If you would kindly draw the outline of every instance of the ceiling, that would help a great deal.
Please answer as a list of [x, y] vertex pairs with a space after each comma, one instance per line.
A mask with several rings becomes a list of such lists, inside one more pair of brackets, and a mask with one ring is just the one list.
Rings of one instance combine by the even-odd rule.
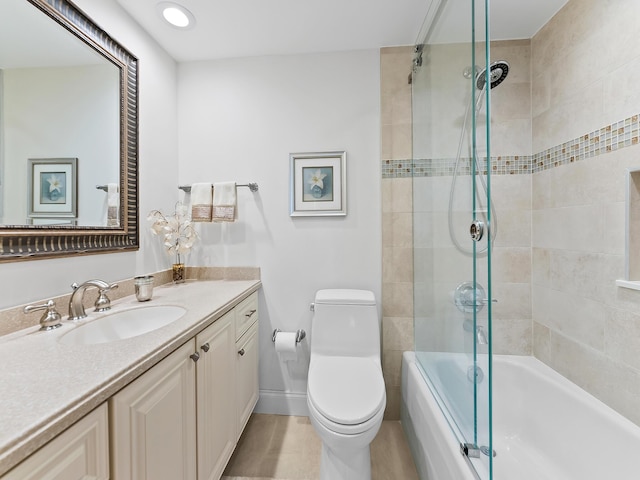
[[[430, 5], [438, 0], [270, 0], [174, 0], [192, 12], [196, 19], [196, 26], [187, 30], [180, 30], [165, 23], [155, 7], [160, 0], [115, 0], [178, 62], [239, 57], [308, 53], [379, 48], [384, 46], [407, 45], [415, 43]], [[531, 38], [568, 0], [491, 0], [492, 38], [498, 39], [519, 38]], [[468, 10], [470, 0], [447, 0], [453, 8], [461, 6]]]

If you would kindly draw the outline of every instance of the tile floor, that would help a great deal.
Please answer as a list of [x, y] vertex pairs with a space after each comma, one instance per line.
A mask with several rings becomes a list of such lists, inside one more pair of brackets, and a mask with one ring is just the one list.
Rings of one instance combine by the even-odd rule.
[[[307, 417], [253, 414], [223, 475], [222, 480], [317, 480], [319, 476], [319, 468], [321, 443]], [[371, 446], [372, 470], [372, 480], [419, 480], [402, 427], [398, 421], [383, 421], [382, 427]]]

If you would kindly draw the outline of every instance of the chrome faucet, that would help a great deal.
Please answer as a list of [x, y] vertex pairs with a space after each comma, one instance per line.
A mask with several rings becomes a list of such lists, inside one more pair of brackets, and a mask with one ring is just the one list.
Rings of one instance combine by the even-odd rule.
[[99, 292], [99, 295], [95, 303], [95, 311], [102, 312], [110, 309], [111, 307], [109, 298], [106, 296], [106, 292], [117, 288], [119, 284], [109, 284], [101, 280], [93, 279], [94, 280], [89, 280], [79, 285], [76, 283], [72, 284], [73, 292], [70, 298], [69, 305], [69, 320], [77, 320], [87, 317], [83, 302], [84, 293], [87, 288], [94, 287], [98, 288]]

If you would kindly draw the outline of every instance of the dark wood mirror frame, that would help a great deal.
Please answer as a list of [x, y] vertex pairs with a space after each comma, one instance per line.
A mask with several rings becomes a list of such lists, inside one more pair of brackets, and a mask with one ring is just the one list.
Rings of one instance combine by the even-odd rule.
[[137, 59], [99, 27], [69, 0], [26, 0], [31, 4], [119, 68], [120, 76], [120, 227], [28, 226], [0, 225], [0, 262], [24, 260], [134, 250], [139, 249], [138, 218], [138, 71]]

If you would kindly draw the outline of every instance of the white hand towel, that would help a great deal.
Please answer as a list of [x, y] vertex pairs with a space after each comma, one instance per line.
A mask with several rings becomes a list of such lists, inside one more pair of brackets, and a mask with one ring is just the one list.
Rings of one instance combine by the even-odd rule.
[[119, 209], [120, 203], [119, 188], [118, 184], [112, 183], [107, 184], [107, 226], [119, 226]]
[[236, 218], [237, 208], [236, 182], [222, 182], [214, 184], [213, 203], [213, 222], [234, 222]]
[[212, 219], [212, 183], [194, 183], [191, 188], [192, 222], [210, 222]]

